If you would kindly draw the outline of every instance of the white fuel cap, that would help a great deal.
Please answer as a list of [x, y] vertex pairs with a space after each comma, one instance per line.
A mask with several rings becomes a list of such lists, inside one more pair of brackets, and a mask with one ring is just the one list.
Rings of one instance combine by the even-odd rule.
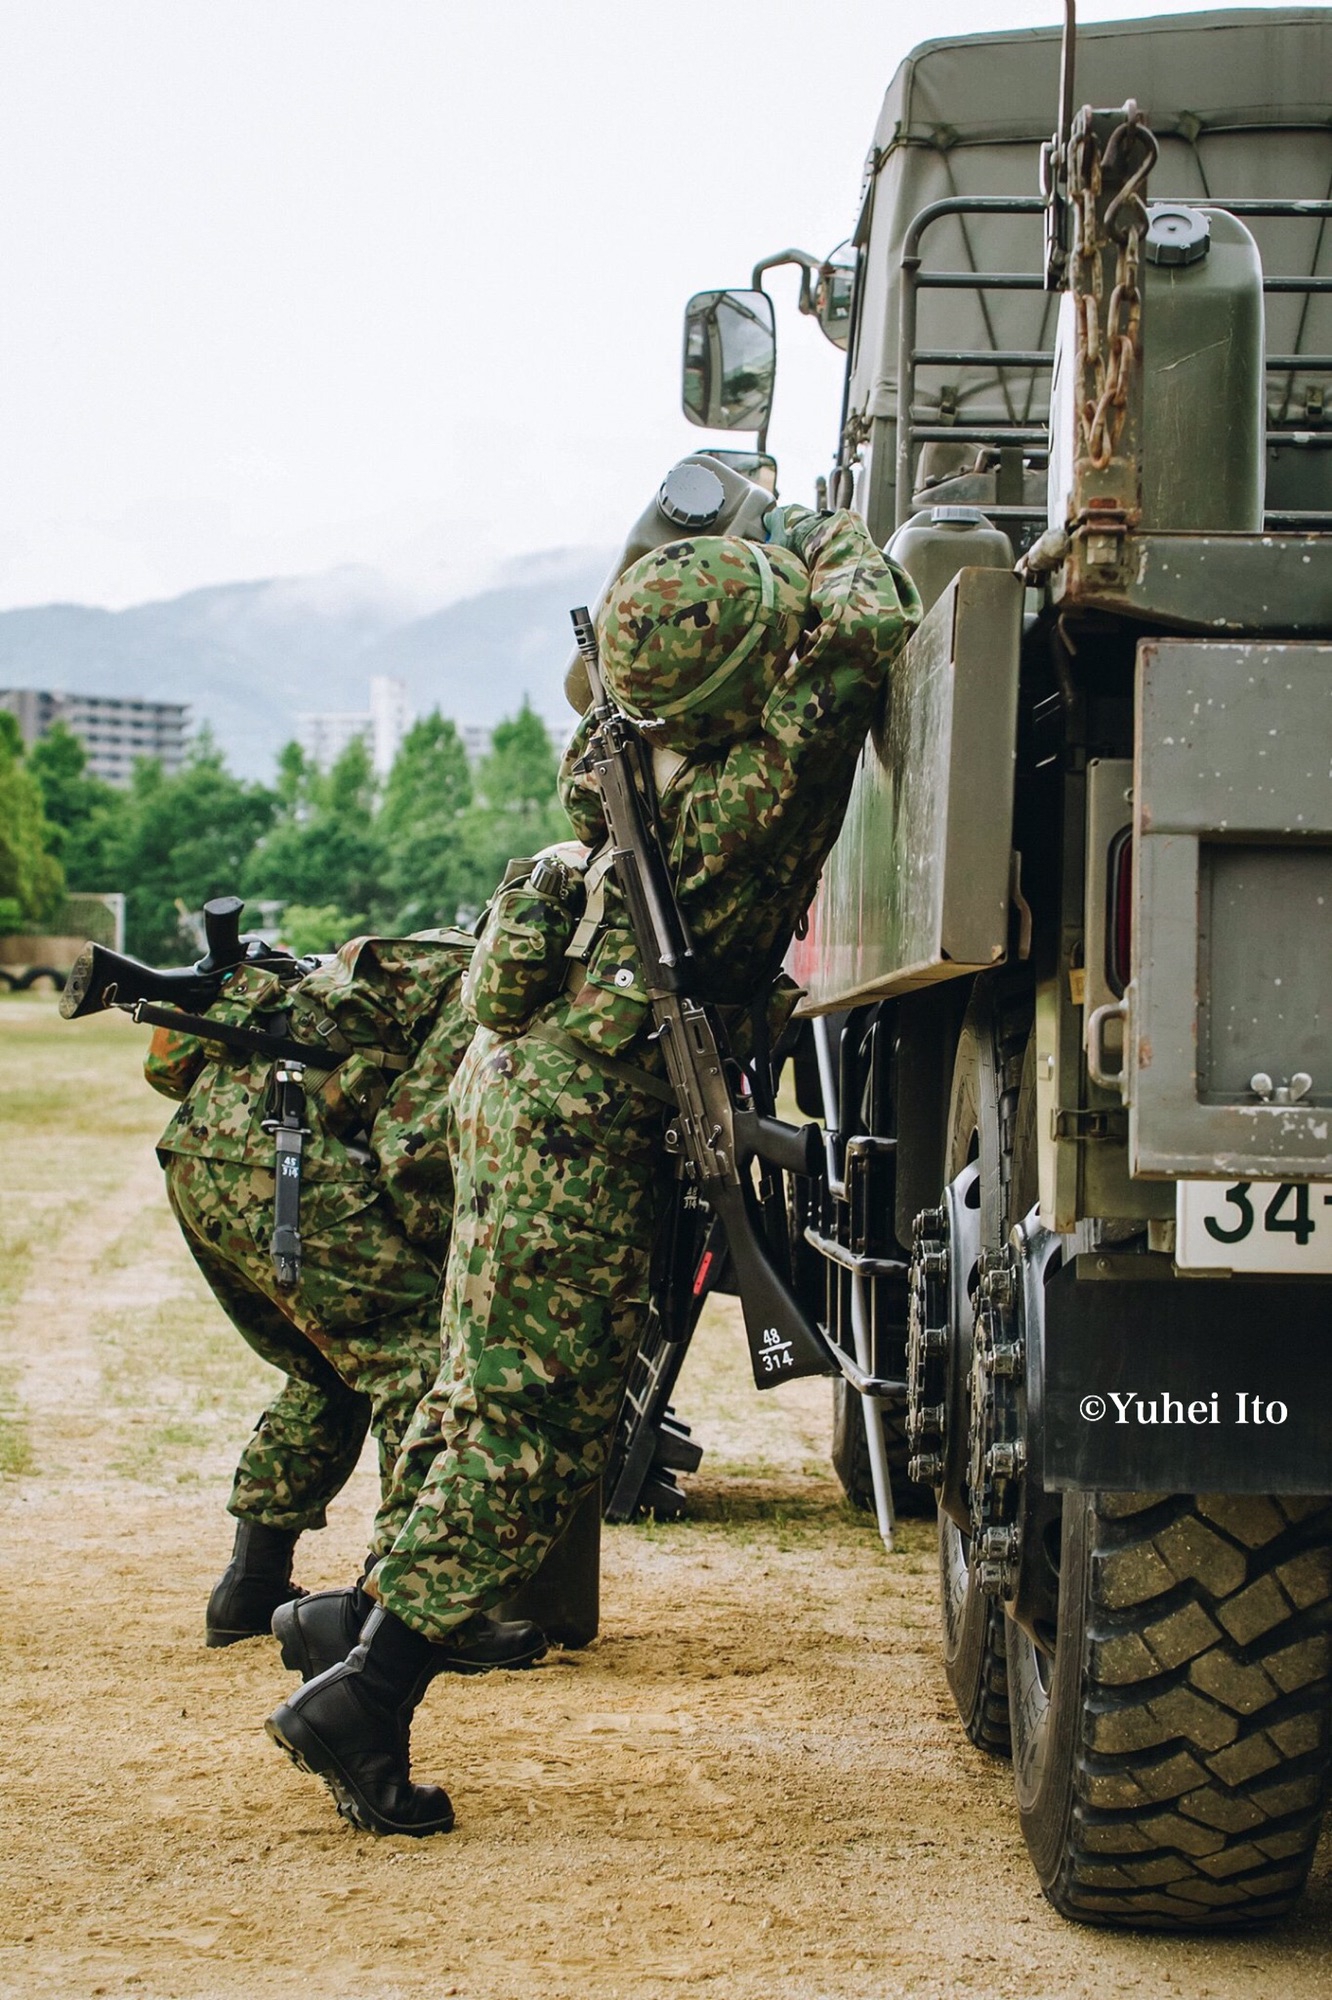
[[658, 506], [665, 517], [680, 528], [707, 529], [718, 520], [725, 504], [725, 488], [717, 475], [705, 466], [687, 462], [674, 465], [663, 481], [658, 494]]

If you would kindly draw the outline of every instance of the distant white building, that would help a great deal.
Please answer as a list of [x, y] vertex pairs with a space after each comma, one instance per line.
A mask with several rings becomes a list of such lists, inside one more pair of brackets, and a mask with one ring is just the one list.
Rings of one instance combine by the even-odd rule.
[[359, 738], [365, 741], [368, 749], [372, 747], [372, 724], [370, 716], [363, 712], [341, 711], [303, 712], [297, 715], [297, 740], [308, 759], [320, 770], [328, 770], [352, 740]]
[[381, 781], [387, 778], [402, 742], [415, 720], [405, 682], [398, 678], [379, 675], [370, 679], [371, 752], [375, 771]]
[[189, 710], [185, 704], [66, 693], [60, 691], [20, 688], [0, 689], [0, 705], [16, 715], [24, 742], [29, 745], [45, 736], [56, 721], [63, 721], [85, 746], [88, 773], [121, 787], [129, 785], [137, 758], [156, 758], [169, 776], [180, 769], [184, 759]]
[[404, 680], [389, 676], [372, 676], [369, 685], [369, 711], [303, 712], [297, 716], [297, 737], [303, 751], [320, 770], [328, 770], [352, 740], [359, 738], [366, 743], [376, 776], [382, 781], [387, 778], [403, 739], [415, 720]]

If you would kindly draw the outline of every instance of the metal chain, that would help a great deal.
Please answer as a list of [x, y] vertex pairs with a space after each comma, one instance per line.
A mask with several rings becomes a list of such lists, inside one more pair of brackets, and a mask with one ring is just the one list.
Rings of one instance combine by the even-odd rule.
[[[1140, 350], [1142, 301], [1139, 284], [1141, 245], [1148, 219], [1139, 192], [1156, 157], [1156, 142], [1142, 122], [1136, 103], [1129, 101], [1127, 117], [1105, 148], [1107, 160], [1123, 146], [1139, 145], [1145, 156], [1106, 210], [1104, 225], [1097, 215], [1102, 188], [1102, 158], [1091, 131], [1085, 133], [1074, 163], [1079, 225], [1076, 255], [1084, 270], [1083, 282], [1076, 291], [1079, 382], [1091, 381], [1091, 393], [1078, 405], [1081, 445], [1092, 468], [1103, 472], [1111, 463], [1123, 429], [1134, 367]], [[1113, 240], [1117, 246], [1114, 290], [1102, 324], [1103, 254]]]
[[1142, 229], [1132, 228], [1119, 248], [1116, 263], [1116, 281], [1106, 318], [1105, 341], [1108, 360], [1098, 351], [1096, 359], [1097, 394], [1083, 405], [1079, 416], [1088, 460], [1096, 471], [1107, 469], [1114, 455], [1124, 425], [1133, 370], [1141, 342], [1141, 297], [1138, 281]]

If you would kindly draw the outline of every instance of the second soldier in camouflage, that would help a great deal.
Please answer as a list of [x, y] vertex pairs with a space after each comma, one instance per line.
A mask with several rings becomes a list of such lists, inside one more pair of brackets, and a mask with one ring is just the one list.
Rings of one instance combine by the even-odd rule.
[[459, 992], [474, 940], [464, 933], [433, 933], [407, 939], [357, 939], [303, 978], [244, 964], [226, 976], [210, 1017], [238, 1025], [282, 1016], [294, 1038], [322, 1052], [305, 1071], [299, 1219], [303, 1253], [295, 1286], [281, 1282], [270, 1249], [274, 1209], [271, 1058], [245, 1056], [158, 1028], [145, 1067], [150, 1082], [182, 1103], [159, 1143], [168, 1195], [189, 1247], [217, 1300], [249, 1345], [287, 1378], [240, 1455], [228, 1508], [238, 1522], [234, 1556], [209, 1602], [205, 1638], [214, 1646], [266, 1631], [277, 1607], [301, 1595], [289, 1580], [298, 1535], [324, 1525], [327, 1508], [357, 1464], [368, 1431], [376, 1439], [381, 1495], [368, 1545], [371, 1563], [389, 1548], [406, 1509], [390, 1498], [393, 1469], [407, 1424], [439, 1367], [439, 1287], [453, 1213], [448, 1134], [448, 1086], [473, 1030]]
[[[405, 1722], [429, 1675], [431, 1655], [476, 1608], [493, 1605], [531, 1574], [603, 1467], [626, 1360], [645, 1299], [667, 1089], [627, 915], [607, 867], [599, 795], [581, 764], [591, 725], [585, 720], [564, 759], [561, 791], [577, 831], [591, 848], [586, 915], [567, 945], [573, 969], [556, 998], [545, 997], [510, 1034], [481, 1030], [456, 1078], [458, 1220], [445, 1285], [444, 1367], [410, 1427], [397, 1480], [411, 1511], [369, 1586], [380, 1603], [350, 1657], [275, 1712], [269, 1730], [300, 1765], [326, 1779], [344, 1812], [373, 1831], [430, 1834], [454, 1823], [446, 1793], [410, 1782]], [[605, 681], [626, 712], [648, 723], [670, 871], [714, 1000], [739, 1012], [768, 991], [840, 826], [859, 752], [889, 664], [919, 616], [918, 596], [849, 512], [821, 518], [787, 509], [782, 547], [709, 537], [660, 549], [632, 567], [612, 590], [600, 622]]]

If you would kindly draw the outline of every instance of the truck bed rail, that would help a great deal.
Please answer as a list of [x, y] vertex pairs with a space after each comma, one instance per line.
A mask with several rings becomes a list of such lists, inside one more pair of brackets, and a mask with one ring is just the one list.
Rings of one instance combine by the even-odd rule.
[[[971, 424], [962, 413], [948, 421], [915, 418], [916, 375], [920, 368], [945, 366], [1031, 372], [1053, 368], [1054, 349], [973, 349], [917, 346], [919, 295], [922, 290], [1039, 291], [1046, 283], [1041, 271], [929, 270], [922, 268], [922, 241], [930, 229], [943, 218], [976, 215], [1040, 215], [1046, 206], [1043, 197], [955, 196], [935, 201], [918, 212], [905, 232], [900, 259], [901, 285], [898, 350], [895, 522], [899, 526], [911, 515], [914, 490], [913, 465], [917, 446], [932, 442], [974, 443], [978, 446], [1048, 446], [1048, 427], [992, 418]], [[1332, 218], [1332, 200], [1208, 196], [1190, 200], [1192, 205], [1223, 210], [1237, 216], [1323, 220]], [[1273, 294], [1332, 295], [1332, 275], [1277, 274], [1263, 276], [1263, 290]], [[1267, 374], [1332, 374], [1332, 354], [1268, 354], [1265, 364]], [[1266, 529], [1315, 530], [1332, 527], [1332, 510], [1267, 510], [1263, 520]], [[1267, 444], [1332, 445], [1332, 431], [1285, 423], [1267, 428]], [[1008, 504], [984, 510], [993, 518], [1016, 525], [1045, 522], [1044, 508]]]

